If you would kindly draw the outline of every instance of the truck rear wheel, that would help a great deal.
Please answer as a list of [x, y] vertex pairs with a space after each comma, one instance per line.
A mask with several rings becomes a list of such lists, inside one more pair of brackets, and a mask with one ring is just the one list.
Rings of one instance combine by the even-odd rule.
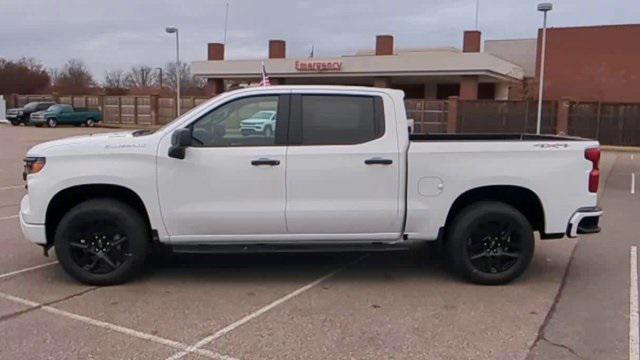
[[507, 283], [521, 275], [527, 268], [533, 256], [535, 242], [531, 225], [524, 215], [512, 206], [500, 202], [482, 201], [469, 206], [461, 211], [453, 220], [446, 244], [448, 254], [455, 271], [464, 278], [475, 283], [487, 285], [495, 285]]
[[143, 266], [149, 250], [149, 234], [145, 223], [141, 215], [131, 207], [119, 201], [110, 199], [94, 199], [83, 202], [72, 208], [62, 219], [57, 228], [55, 236], [55, 249], [57, 257], [65, 271], [70, 275], [81, 282], [93, 285], [110, 285], [123, 283], [139, 273]]

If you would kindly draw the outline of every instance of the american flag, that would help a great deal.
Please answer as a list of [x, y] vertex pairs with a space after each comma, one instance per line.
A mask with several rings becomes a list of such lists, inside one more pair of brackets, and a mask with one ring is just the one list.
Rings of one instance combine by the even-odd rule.
[[260, 86], [269, 86], [271, 85], [269, 77], [267, 74], [264, 62], [262, 62], [262, 79], [260, 83]]

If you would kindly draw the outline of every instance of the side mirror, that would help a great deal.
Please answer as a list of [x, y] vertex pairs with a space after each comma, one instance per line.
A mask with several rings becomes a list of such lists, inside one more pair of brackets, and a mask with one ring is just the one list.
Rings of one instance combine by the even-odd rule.
[[187, 128], [183, 128], [175, 131], [172, 135], [171, 143], [172, 145], [169, 149], [168, 156], [173, 158], [180, 159], [184, 159], [185, 157], [187, 147], [191, 146], [192, 142], [192, 138], [191, 129]]

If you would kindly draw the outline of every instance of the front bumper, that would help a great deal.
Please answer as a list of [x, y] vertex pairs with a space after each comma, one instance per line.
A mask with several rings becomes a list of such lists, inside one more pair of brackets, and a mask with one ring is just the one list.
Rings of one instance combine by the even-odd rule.
[[25, 195], [21, 202], [21, 206], [19, 216], [21, 228], [23, 234], [26, 239], [34, 243], [41, 245], [46, 245], [47, 241], [46, 237], [45, 224], [32, 224], [25, 221], [25, 217], [29, 210], [29, 202], [28, 195]]
[[567, 229], [567, 236], [572, 237], [576, 237], [580, 234], [589, 234], [598, 233], [602, 230], [599, 226], [599, 219], [603, 212], [602, 208], [596, 207], [591, 207], [578, 209], [570, 219]]
[[6, 119], [11, 122], [23, 122], [24, 120], [22, 116], [15, 114], [6, 114]]
[[46, 119], [44, 118], [30, 118], [29, 121], [30, 124], [44, 124], [46, 123]]
[[242, 135], [258, 134], [264, 132], [264, 129], [259, 127], [253, 127], [245, 126], [241, 126], [240, 130]]

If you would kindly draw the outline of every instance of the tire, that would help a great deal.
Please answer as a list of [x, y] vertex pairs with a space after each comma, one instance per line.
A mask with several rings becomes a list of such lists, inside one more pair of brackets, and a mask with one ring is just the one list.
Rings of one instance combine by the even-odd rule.
[[95, 120], [91, 118], [89, 118], [85, 121], [85, 125], [88, 127], [94, 127], [96, 123], [95, 124]]
[[474, 283], [486, 285], [496, 285], [508, 283], [522, 274], [528, 266], [533, 256], [535, 242], [532, 228], [525, 216], [512, 206], [499, 202], [483, 201], [471, 205], [461, 211], [453, 221], [445, 244], [449, 259], [454, 271], [467, 280]]
[[64, 270], [75, 279], [83, 283], [93, 285], [112, 285], [124, 283], [134, 277], [142, 270], [150, 248], [150, 236], [146, 223], [140, 214], [131, 207], [119, 201], [111, 199], [92, 199], [81, 203], [72, 208], [61, 220], [56, 230], [54, 241], [56, 255]]
[[267, 126], [264, 131], [263, 133], [265, 137], [272, 137], [273, 135], [273, 131], [271, 127], [269, 126]]
[[47, 119], [47, 126], [50, 128], [55, 128], [57, 125], [57, 120], [54, 118], [51, 118]]
[[14, 126], [19, 126], [20, 124], [20, 122], [18, 121], [11, 121], [11, 124]]

